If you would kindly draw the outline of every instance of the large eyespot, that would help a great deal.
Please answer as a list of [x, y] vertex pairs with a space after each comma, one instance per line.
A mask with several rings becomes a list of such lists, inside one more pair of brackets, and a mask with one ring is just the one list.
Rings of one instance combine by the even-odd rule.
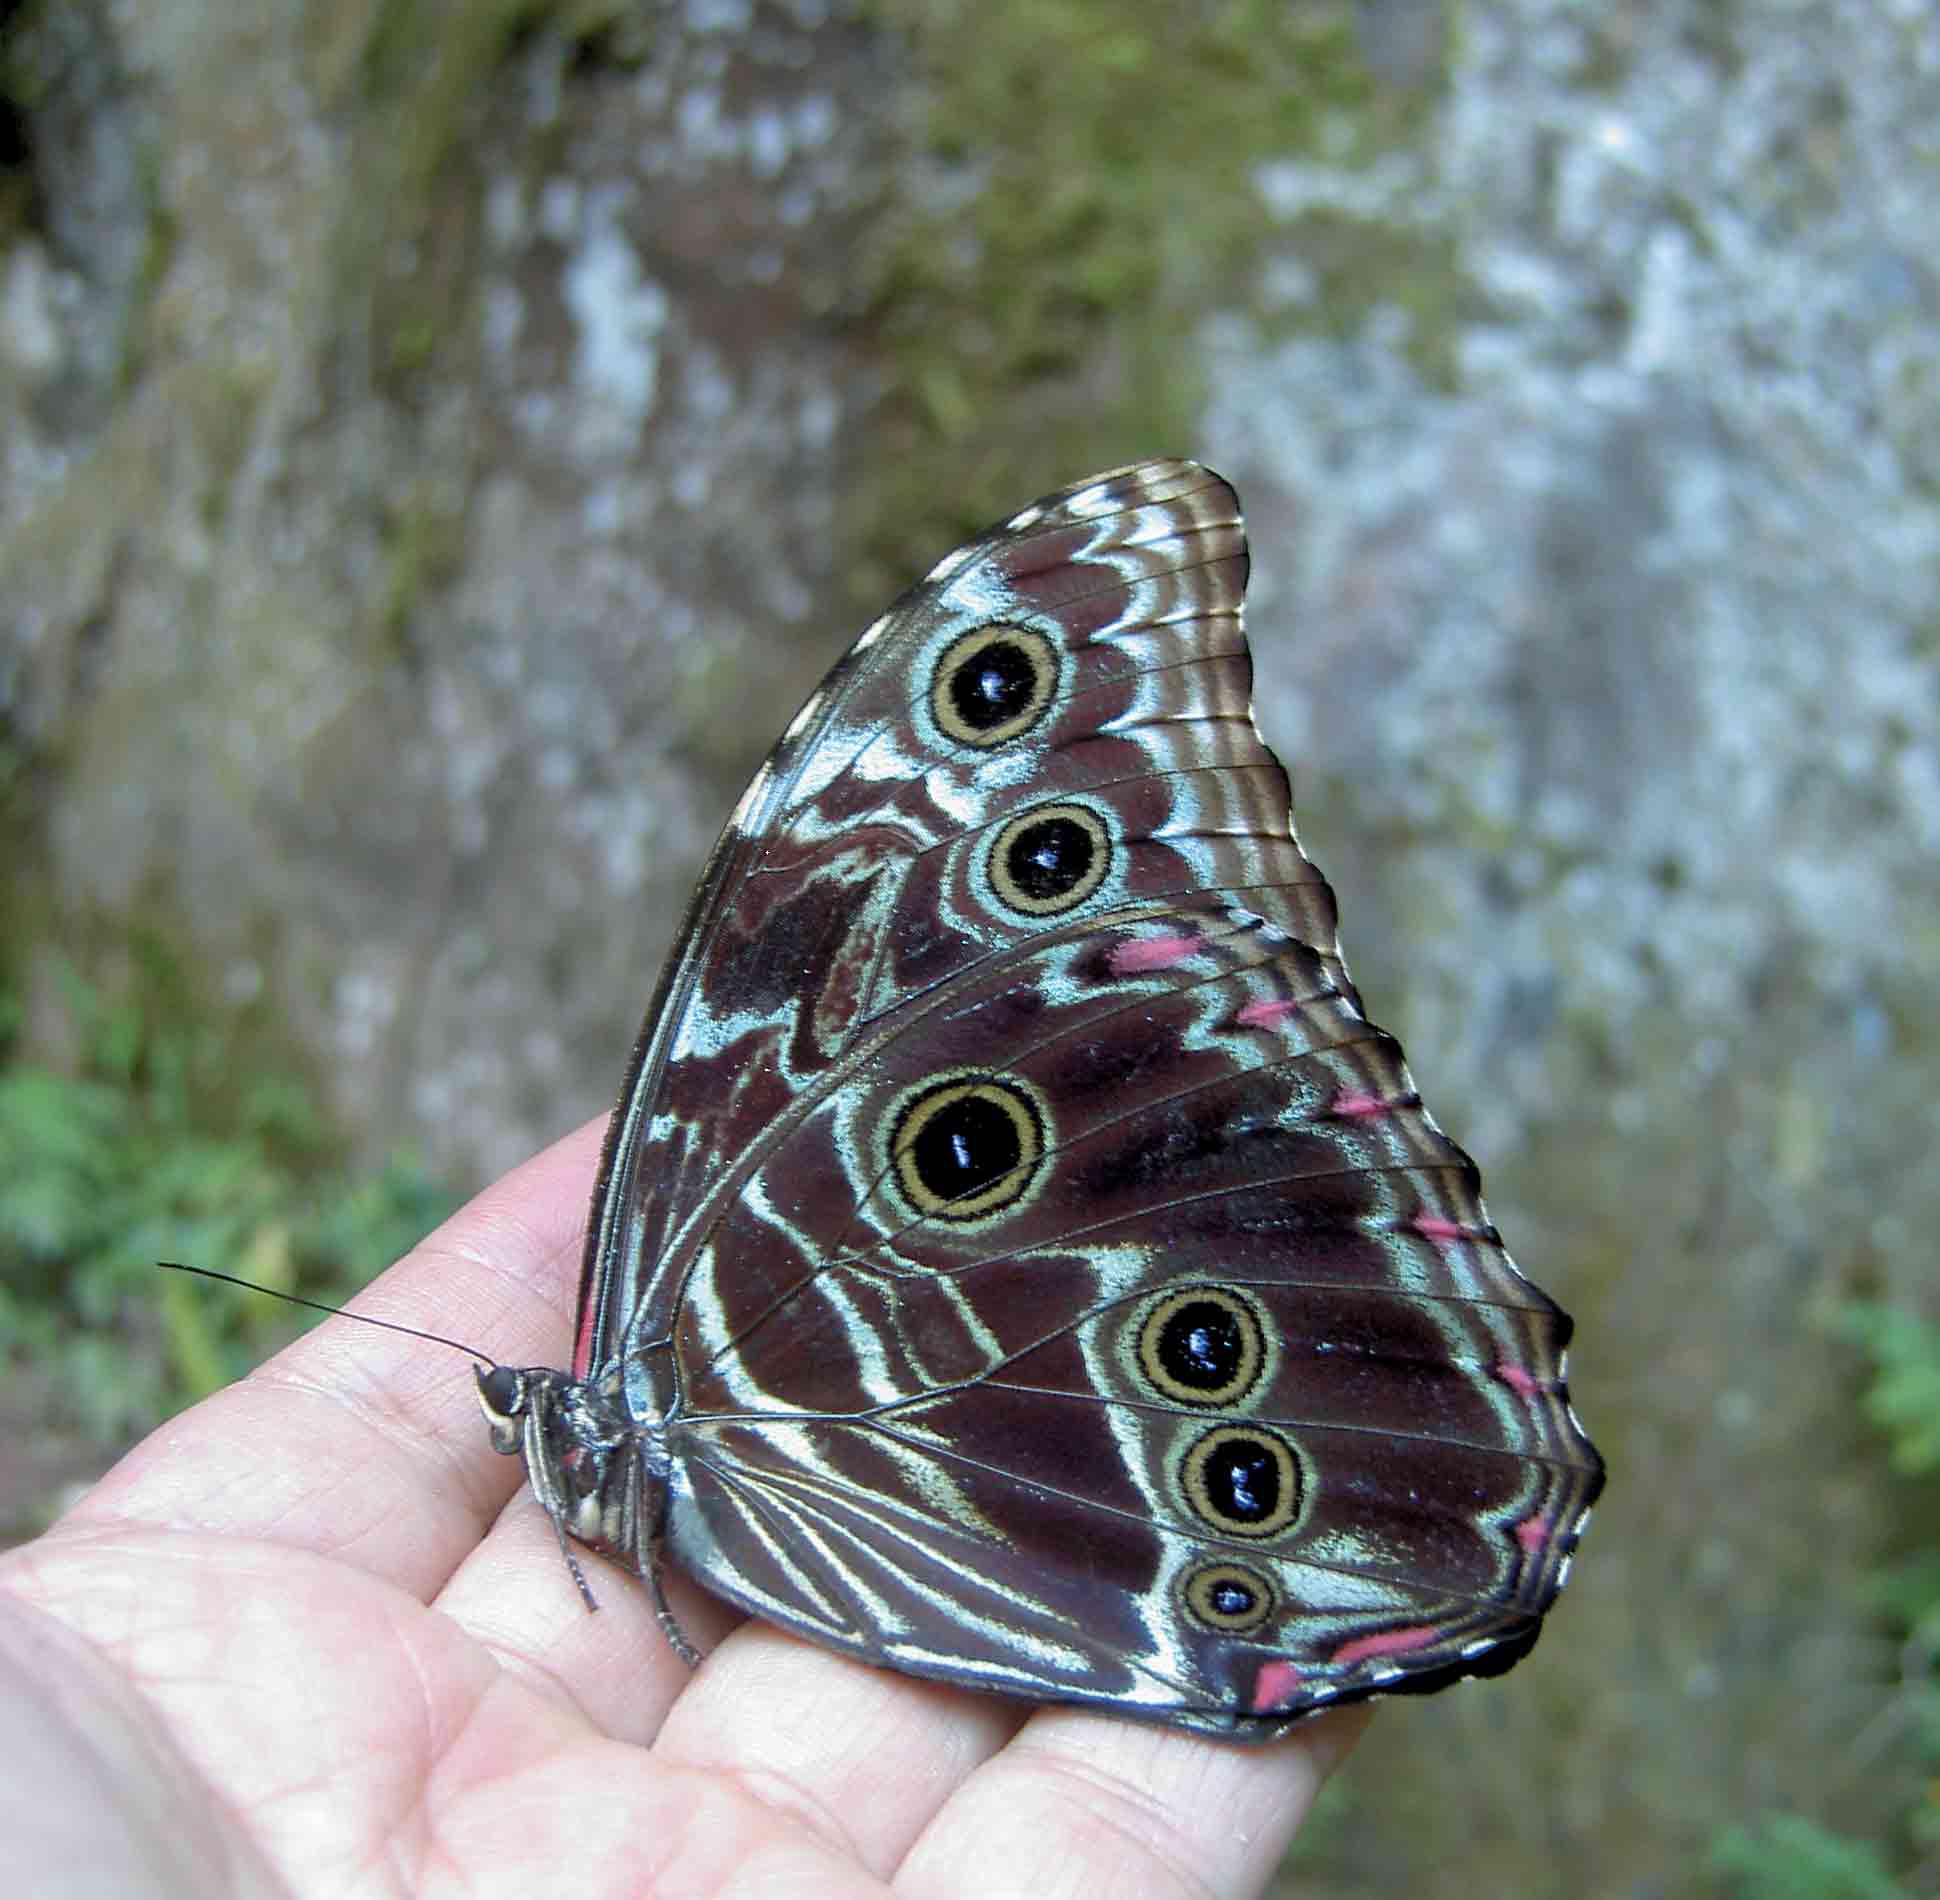
[[1050, 641], [1042, 634], [1021, 626], [998, 624], [979, 628], [955, 640], [940, 658], [931, 687], [931, 715], [938, 729], [952, 741], [981, 749], [993, 747], [1019, 736], [1041, 721], [1055, 694], [1059, 675], [1057, 655]]
[[1184, 1577], [1179, 1595], [1189, 1617], [1201, 1627], [1215, 1633], [1241, 1635], [1258, 1629], [1273, 1616], [1278, 1603], [1271, 1581], [1254, 1569], [1234, 1563], [1213, 1563], [1199, 1566]]
[[1136, 1367], [1147, 1385], [1164, 1398], [1189, 1406], [1233, 1407], [1259, 1384], [1267, 1359], [1265, 1327], [1254, 1305], [1236, 1293], [1209, 1284], [1172, 1292], [1147, 1308], [1137, 1323], [1135, 1338]]
[[992, 844], [987, 859], [988, 880], [1000, 902], [1012, 910], [1035, 916], [1053, 916], [1075, 908], [1096, 893], [1111, 867], [1113, 841], [1103, 820], [1088, 807], [1071, 802], [1035, 807], [1004, 824]]
[[907, 1101], [894, 1118], [890, 1143], [891, 1172], [904, 1200], [919, 1215], [966, 1222], [1005, 1210], [1025, 1197], [1039, 1174], [1045, 1151], [1044, 1116], [1036, 1095], [1014, 1079], [987, 1075], [956, 1076], [924, 1087]]
[[1302, 1501], [1301, 1474], [1295, 1452], [1278, 1435], [1254, 1426], [1217, 1428], [1201, 1436], [1186, 1453], [1181, 1473], [1188, 1503], [1199, 1518], [1221, 1534], [1259, 1539], [1277, 1534], [1296, 1521]]

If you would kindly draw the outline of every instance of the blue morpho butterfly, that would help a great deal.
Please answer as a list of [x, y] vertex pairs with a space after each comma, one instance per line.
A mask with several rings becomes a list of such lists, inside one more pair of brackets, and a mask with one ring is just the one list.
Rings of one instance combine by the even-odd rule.
[[749, 1613], [876, 1665], [1036, 1701], [1086, 1704], [1243, 1741], [1269, 1738], [1324, 1707], [1506, 1670], [1533, 1646], [1603, 1479], [1564, 1385], [1570, 1319], [1517, 1271], [1482, 1205], [1476, 1168], [1423, 1109], [1396, 1041], [1369, 1023], [1336, 946], [1334, 898], [1293, 835], [1287, 775], [1254, 728], [1241, 612], [1248, 556], [1234, 491], [1196, 463], [1151, 460], [1047, 497], [951, 554], [866, 631], [797, 716], [742, 798], [702, 877], [611, 1119], [592, 1209], [571, 1372], [493, 1366], [477, 1382], [497, 1449], [521, 1455], [554, 1526], [645, 1578], [674, 1649], [693, 1658], [658, 1585], [663, 1558]]

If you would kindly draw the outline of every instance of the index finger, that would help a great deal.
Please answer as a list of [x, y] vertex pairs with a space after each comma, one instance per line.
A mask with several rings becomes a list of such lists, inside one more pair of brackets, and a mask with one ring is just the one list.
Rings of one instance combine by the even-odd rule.
[[[525, 1476], [519, 1462], [494, 1453], [480, 1419], [466, 1363], [434, 1344], [367, 1327], [325, 1322], [244, 1379], [160, 1428], [111, 1470], [48, 1534], [134, 1523], [248, 1536], [337, 1557], [429, 1600], [483, 1535]], [[494, 1358], [511, 1364], [556, 1363], [569, 1351], [578, 1255], [603, 1124], [590, 1122], [488, 1187], [352, 1301], [348, 1311], [477, 1340]]]
[[988, 1891], [981, 1882], [990, 1867], [1002, 1867], [1006, 1889], [1042, 1900], [1092, 1900], [1099, 1894], [1137, 1893], [1145, 1900], [1258, 1895], [1274, 1871], [1325, 1782], [1364, 1730], [1370, 1711], [1364, 1706], [1312, 1718], [1281, 1739], [1258, 1747], [1216, 1740], [1085, 1711], [1046, 1710], [1031, 1718], [1011, 1743], [974, 1772], [927, 1828], [898, 1870], [893, 1890], [914, 1900], [949, 1900]]

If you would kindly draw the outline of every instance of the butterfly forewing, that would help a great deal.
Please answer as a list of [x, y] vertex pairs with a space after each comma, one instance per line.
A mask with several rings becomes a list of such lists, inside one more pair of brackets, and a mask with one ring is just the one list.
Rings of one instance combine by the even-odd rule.
[[1335, 948], [1333, 896], [1293, 838], [1286, 776], [1253, 727], [1240, 608], [1247, 554], [1233, 491], [1196, 464], [1160, 461], [1048, 498], [949, 558], [868, 631], [794, 723], [717, 848], [613, 1124], [583, 1285], [577, 1377], [619, 1379], [666, 1455], [665, 1539], [701, 1583], [786, 1626], [911, 1672], [1257, 1738], [1340, 1698], [1504, 1668], [1532, 1642], [1602, 1477], [1562, 1386], [1569, 1320], [1516, 1271], [1481, 1206], [1474, 1167], [1423, 1111], [1394, 1041], [1367, 1023]]

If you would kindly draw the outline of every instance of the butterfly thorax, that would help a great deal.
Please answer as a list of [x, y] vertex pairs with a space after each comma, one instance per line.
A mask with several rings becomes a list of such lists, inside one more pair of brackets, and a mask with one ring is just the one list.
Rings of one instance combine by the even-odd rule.
[[477, 1373], [478, 1393], [496, 1451], [523, 1457], [534, 1493], [560, 1533], [618, 1560], [630, 1569], [644, 1573], [657, 1533], [669, 1457], [659, 1416], [628, 1411], [617, 1366], [598, 1378], [581, 1381], [558, 1369], [497, 1367]]

